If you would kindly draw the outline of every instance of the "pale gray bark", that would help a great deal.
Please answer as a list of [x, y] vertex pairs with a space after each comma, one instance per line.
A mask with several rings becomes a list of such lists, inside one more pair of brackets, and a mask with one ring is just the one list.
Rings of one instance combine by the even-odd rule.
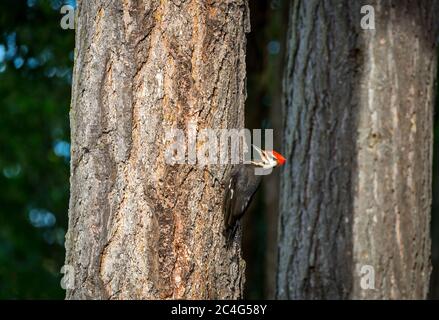
[[[201, 128], [242, 128], [244, 123], [245, 77], [245, 32], [249, 31], [247, 0], [230, 1], [176, 0], [110, 1], [78, 0], [76, 28], [76, 44], [71, 116], [72, 140], [71, 193], [69, 216], [69, 228], [66, 241], [66, 263], [74, 268], [75, 287], [67, 292], [68, 299], [92, 299], [238, 298], [242, 296], [245, 265], [238, 245], [226, 252], [222, 233], [221, 202], [224, 188], [205, 169], [190, 165], [169, 165], [165, 163], [165, 130], [171, 128], [185, 129], [191, 120]], [[217, 177], [222, 177], [226, 167], [211, 171]]]
[[[279, 232], [279, 256], [277, 286], [277, 297], [283, 299], [322, 298], [326, 299], [361, 298], [383, 299], [410, 298], [425, 298], [428, 290], [430, 269], [430, 238], [429, 231], [431, 196], [432, 138], [432, 113], [436, 64], [435, 46], [438, 15], [438, 1], [342, 1], [294, 0], [291, 7], [288, 41], [288, 63], [286, 67], [284, 87], [284, 152], [288, 160], [281, 177], [281, 202]], [[375, 7], [376, 30], [361, 30], [360, 25], [360, 10], [362, 3]], [[375, 272], [374, 290], [362, 290], [360, 270], [362, 266], [372, 266]]]

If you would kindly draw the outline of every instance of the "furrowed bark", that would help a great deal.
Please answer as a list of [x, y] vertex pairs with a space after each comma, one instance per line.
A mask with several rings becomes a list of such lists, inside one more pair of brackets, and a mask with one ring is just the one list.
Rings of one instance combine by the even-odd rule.
[[238, 244], [227, 252], [224, 246], [221, 211], [223, 188], [212, 176], [222, 177], [227, 167], [218, 167], [209, 174], [206, 169], [195, 165], [170, 165], [165, 162], [165, 131], [172, 128], [186, 129], [191, 121], [199, 128], [242, 128], [244, 123], [245, 79], [245, 32], [249, 31], [247, 1], [182, 1], [135, 0], [115, 1], [77, 1], [76, 44], [71, 116], [72, 139], [71, 194], [69, 214], [69, 228], [66, 241], [66, 264], [74, 268], [75, 286], [67, 291], [67, 299], [157, 299], [180, 298], [188, 299], [237, 298], [242, 297], [245, 263], [241, 258]]
[[[428, 290], [430, 269], [430, 235], [429, 231], [431, 196], [432, 138], [432, 113], [436, 64], [435, 46], [438, 16], [438, 1], [370, 1], [366, 3], [347, 1], [298, 1], [292, 1], [288, 42], [288, 60], [284, 81], [284, 152], [288, 158], [281, 180], [281, 204], [279, 228], [279, 259], [277, 283], [277, 297], [283, 299], [322, 298], [326, 299], [365, 298], [374, 299], [425, 298]], [[360, 28], [362, 4], [374, 6], [376, 30], [364, 30]], [[373, 290], [364, 278], [370, 276], [370, 270], [374, 271]]]

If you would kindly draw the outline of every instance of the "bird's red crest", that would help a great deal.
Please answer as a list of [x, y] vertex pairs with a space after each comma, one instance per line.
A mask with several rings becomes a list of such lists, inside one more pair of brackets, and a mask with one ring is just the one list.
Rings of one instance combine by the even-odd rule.
[[272, 152], [274, 156], [277, 160], [277, 161], [280, 166], [284, 164], [286, 161], [286, 159], [280, 154], [273, 150]]

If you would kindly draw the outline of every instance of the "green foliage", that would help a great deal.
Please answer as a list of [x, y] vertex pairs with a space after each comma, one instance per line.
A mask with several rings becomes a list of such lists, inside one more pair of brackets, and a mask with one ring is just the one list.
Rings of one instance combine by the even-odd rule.
[[67, 224], [69, 161], [69, 127], [68, 118], [71, 84], [72, 52], [74, 45], [74, 35], [72, 31], [60, 29], [59, 23], [61, 16], [58, 10], [63, 1], [27, 0], [29, 1], [1, 0], [0, 5], [0, 184], [0, 298], [63, 298], [64, 293], [59, 284], [61, 276], [59, 272], [64, 260], [64, 236]]

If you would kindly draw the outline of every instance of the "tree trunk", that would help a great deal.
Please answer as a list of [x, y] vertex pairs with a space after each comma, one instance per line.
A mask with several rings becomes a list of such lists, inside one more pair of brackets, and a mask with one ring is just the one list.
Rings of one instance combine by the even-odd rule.
[[76, 28], [76, 46], [71, 116], [72, 140], [71, 193], [69, 216], [69, 228], [66, 241], [66, 262], [74, 271], [74, 284], [67, 292], [67, 299], [162, 299], [166, 298], [203, 299], [237, 298], [242, 297], [245, 265], [240, 256], [240, 246], [236, 245], [228, 251], [224, 248], [222, 212], [223, 187], [212, 176], [221, 178], [228, 167], [206, 168], [195, 165], [170, 165], [165, 162], [165, 132], [172, 128], [187, 129], [191, 121], [199, 128], [242, 128], [244, 123], [245, 79], [245, 32], [249, 31], [247, 0], [229, 1], [169, 1], [147, 0], [107, 1], [78, 1]]
[[438, 1], [367, 1], [375, 10], [375, 30], [361, 29], [360, 22], [362, 18], [360, 1], [337, 1], [297, 0], [292, 2], [288, 38], [288, 56], [284, 82], [284, 152], [288, 159], [281, 177], [281, 196], [279, 234], [279, 260], [277, 282], [277, 297], [283, 299], [319, 299], [368, 298], [372, 299], [425, 298], [428, 290], [430, 269], [430, 225], [432, 146], [432, 113], [436, 64], [435, 39], [436, 24], [438, 19]]

